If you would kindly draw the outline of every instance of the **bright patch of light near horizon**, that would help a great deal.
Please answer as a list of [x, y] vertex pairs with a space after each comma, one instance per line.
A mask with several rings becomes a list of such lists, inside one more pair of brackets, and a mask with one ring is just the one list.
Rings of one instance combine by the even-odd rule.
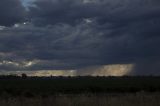
[[128, 75], [132, 70], [134, 66], [133, 64], [115, 64], [111, 65], [107, 65], [101, 66], [96, 67], [96, 66], [86, 68], [86, 69], [79, 70], [79, 73], [77, 74], [84, 76], [88, 75], [95, 76], [121, 76]]
[[76, 76], [76, 71], [74, 70], [45, 70], [43, 71], [38, 71], [32, 74], [32, 76]]
[[21, 76], [22, 72], [23, 73], [27, 74], [27, 76], [37, 76], [41, 77], [42, 76], [47, 76], [45, 77], [50, 76], [76, 76], [76, 70], [46, 70], [32, 71], [6, 71], [2, 70], [4, 71], [0, 71], [0, 75], [16, 75]]
[[118, 64], [120, 65], [111, 65], [107, 66], [109, 65], [102, 66], [99, 70], [96, 71], [91, 75], [96, 76], [96, 75], [103, 76], [123, 76], [128, 74], [129, 72], [130, 74], [131, 69], [132, 71], [133, 65], [131, 64], [126, 64], [128, 65], [124, 64], [126, 65], [122, 64]]
[[[89, 76], [87, 75], [92, 76], [119, 76], [130, 75], [130, 73], [132, 70], [134, 66], [133, 64], [117, 64], [113, 65], [107, 65], [96, 67], [89, 67], [85, 69], [79, 70], [42, 70], [28, 71], [30, 70], [26, 71], [2, 71], [1, 69], [0, 74], [3, 75], [9, 75], [11, 74], [16, 75], [14, 74], [18, 75], [22, 75], [20, 74], [25, 73], [29, 76]], [[8, 61], [2, 61], [4, 62], [0, 62], [0, 65], [6, 64], [11, 65], [15, 65], [19, 67], [29, 67], [37, 63], [36, 62], [36, 61], [33, 62], [29, 61], [25, 63], [22, 64]]]

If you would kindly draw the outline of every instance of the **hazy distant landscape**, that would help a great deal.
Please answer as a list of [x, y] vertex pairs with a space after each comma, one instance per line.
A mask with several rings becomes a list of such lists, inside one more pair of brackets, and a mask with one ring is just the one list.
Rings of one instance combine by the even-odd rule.
[[21, 77], [17, 76], [0, 76], [0, 102], [1, 106], [57, 106], [90, 106], [88, 105], [97, 106], [152, 106], [156, 106], [160, 105], [160, 100], [159, 102], [160, 94], [160, 77], [155, 77], [149, 76], [144, 77], [140, 76], [134, 77], [130, 77], [126, 76], [122, 77], [96, 77], [86, 76], [80, 77], [82, 76], [76, 77], [29, 77], [25, 76]]

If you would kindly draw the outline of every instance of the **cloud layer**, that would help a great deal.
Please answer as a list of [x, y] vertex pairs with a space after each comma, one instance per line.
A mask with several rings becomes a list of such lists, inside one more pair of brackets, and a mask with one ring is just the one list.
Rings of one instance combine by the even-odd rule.
[[22, 6], [20, 1], [18, 0], [1, 0], [0, 3], [0, 25], [3, 26], [10, 26], [16, 24], [14, 23], [22, 22], [24, 21], [27, 13], [26, 12], [24, 7]]
[[[0, 7], [0, 24], [3, 28], [0, 27], [0, 69], [4, 70], [63, 70], [82, 69], [86, 67], [100, 66], [114, 64], [134, 64], [133, 73], [152, 74], [158, 74], [159, 67], [156, 66], [160, 63], [160, 50], [158, 46], [160, 42], [160, 2], [159, 0], [136, 0], [132, 1], [128, 0], [61, 0], [37, 0], [35, 1], [25, 9], [22, 5], [22, 3], [17, 0], [1, 0]], [[29, 63], [31, 65], [24, 66]], [[14, 9], [10, 7], [15, 7]], [[8, 27], [10, 25], [14, 26]]]

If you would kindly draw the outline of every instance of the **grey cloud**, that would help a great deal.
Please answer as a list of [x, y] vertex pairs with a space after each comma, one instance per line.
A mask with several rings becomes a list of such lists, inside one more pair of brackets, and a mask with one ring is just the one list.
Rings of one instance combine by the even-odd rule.
[[150, 75], [159, 76], [160, 74], [160, 70], [159, 72], [160, 68], [160, 64], [159, 57], [158, 59], [155, 55], [155, 57], [153, 57], [149, 59], [150, 58], [140, 60], [140, 61], [136, 63], [132, 70], [129, 74], [130, 75], [142, 75], [140, 76], [146, 75]]
[[[21, 24], [17, 24], [17, 26], [11, 27], [7, 27], [0, 31], [0, 52], [1, 61], [9, 61], [21, 63], [20, 61], [30, 61], [35, 60], [39, 62], [31, 66], [27, 67], [11, 65], [1, 64], [1, 70], [38, 70], [67, 69], [82, 69], [86, 67], [90, 67], [97, 66], [115, 64], [133, 64], [135, 65], [132, 71], [134, 73], [150, 73], [149, 70], [145, 71], [147, 67], [147, 69], [152, 69], [157, 70], [152, 73], [158, 73], [159, 68], [157, 65], [159, 64], [160, 50], [158, 46], [160, 43], [160, 33], [159, 29], [160, 25], [159, 7], [160, 3], [158, 0], [145, 0], [141, 1], [137, 0], [132, 1], [126, 0], [122, 0], [120, 3], [120, 0], [111, 1], [111, 0], [104, 1], [96, 0], [95, 2], [85, 3], [79, 0], [38, 0], [34, 2], [34, 7], [29, 7], [31, 22], [25, 25]], [[84, 19], [87, 19], [91, 22], [88, 22]], [[152, 65], [153, 62], [156, 65]]]
[[[159, 58], [159, 53], [160, 51], [158, 45], [160, 40], [158, 35], [158, 29], [155, 35], [154, 29], [158, 27], [159, 23], [153, 23], [154, 21], [159, 22], [156, 20], [147, 21], [143, 21], [131, 24], [122, 28], [110, 29], [110, 28], [105, 30], [97, 28], [97, 24], [95, 23], [89, 24], [84, 22], [84, 23], [79, 24], [75, 27], [67, 24], [39, 27], [32, 25], [34, 24], [20, 25], [17, 27], [7, 28], [2, 31], [1, 32], [1, 48], [0, 48], [3, 53], [3, 60], [22, 61], [28, 61], [37, 60], [41, 61], [29, 67], [12, 67], [7, 70], [17, 70], [17, 68], [23, 70], [36, 70], [67, 69], [82, 69], [86, 67], [93, 66], [111, 64], [136, 64], [141, 62], [139, 61], [146, 59], [154, 61], [155, 60], [151, 58]], [[8, 69], [3, 66], [2, 69]], [[4, 56], [5, 53], [8, 56]], [[139, 68], [135, 68], [136, 70]]]
[[83, 3], [87, 0], [39, 0], [38, 0], [34, 2], [34, 6], [30, 6], [30, 14], [32, 18], [32, 21], [39, 25], [53, 24], [60, 23], [65, 23], [73, 25], [78, 23], [82, 21], [83, 19], [88, 18], [96, 19], [100, 24], [109, 23], [116, 23], [129, 22], [133, 22], [139, 20], [150, 19], [154, 17], [160, 16], [158, 13], [160, 12], [160, 6], [159, 8], [160, 2], [157, 0], [145, 0], [141, 1], [137, 0], [132, 1], [128, 0], [115, 0], [113, 1], [109, 0], [103, 1], [105, 0], [92, 0], [96, 2]]
[[16, 24], [14, 23], [22, 22], [24, 21], [27, 13], [26, 13], [25, 9], [22, 5], [20, 1], [21, 0], [1, 0], [0, 3], [0, 26], [10, 26]]
[[[57, 25], [43, 28], [41, 27], [36, 27], [31, 24], [25, 25], [20, 25], [20, 27], [17, 27], [7, 28], [2, 31], [1, 32], [1, 44], [2, 44], [0, 48], [3, 59], [1, 60], [10, 60], [14, 61], [19, 60], [25, 61], [23, 60], [33, 60], [35, 59], [43, 61], [49, 61], [39, 65], [35, 65], [35, 67], [46, 69], [56, 68], [57, 69], [64, 68], [62, 69], [69, 68], [76, 68], [86, 66], [90, 64], [95, 64], [96, 60], [94, 58], [98, 59], [99, 55], [96, 48], [92, 47], [92, 43], [93, 44], [101, 43], [98, 41], [94, 41], [95, 39], [93, 33], [97, 35], [99, 32], [95, 31], [87, 25], [83, 23], [82, 24], [77, 26], [78, 27], [73, 27], [69, 25]], [[54, 62], [58, 61], [59, 65]], [[93, 54], [89, 54], [92, 50]], [[5, 54], [10, 54], [6, 57]], [[35, 68], [33, 67], [33, 69], [37, 69]], [[56, 65], [52, 64], [55, 63]]]

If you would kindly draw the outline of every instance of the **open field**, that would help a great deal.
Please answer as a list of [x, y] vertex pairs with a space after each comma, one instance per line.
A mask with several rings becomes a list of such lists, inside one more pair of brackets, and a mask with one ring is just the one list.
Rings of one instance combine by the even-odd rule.
[[120, 93], [127, 92], [132, 93], [144, 91], [149, 92], [159, 92], [160, 90], [160, 77], [40, 77], [30, 77], [26, 78], [16, 77], [3, 78], [1, 76], [0, 81], [0, 95], [4, 93], [4, 92], [14, 96], [24, 95], [28, 95], [32, 96], [37, 95], [50, 95], [62, 93], [66, 94], [70, 94], [85, 93], [85, 92], [90, 93], [109, 93], [116, 92]]
[[160, 77], [88, 77], [33, 77], [28, 77], [24, 78], [13, 76], [1, 76], [0, 79], [0, 106], [56, 106], [110, 106], [160, 106]]
[[0, 100], [0, 106], [160, 106], [160, 93], [150, 93], [141, 92], [132, 94], [134, 93], [108, 94], [103, 94], [99, 95], [91, 94], [81, 94], [71, 95], [67, 95], [61, 94], [63, 95], [56, 95], [47, 97], [43, 98], [45, 97], [36, 96], [38, 97], [29, 98], [21, 96], [17, 97], [11, 97], [7, 98], [1, 97]]

